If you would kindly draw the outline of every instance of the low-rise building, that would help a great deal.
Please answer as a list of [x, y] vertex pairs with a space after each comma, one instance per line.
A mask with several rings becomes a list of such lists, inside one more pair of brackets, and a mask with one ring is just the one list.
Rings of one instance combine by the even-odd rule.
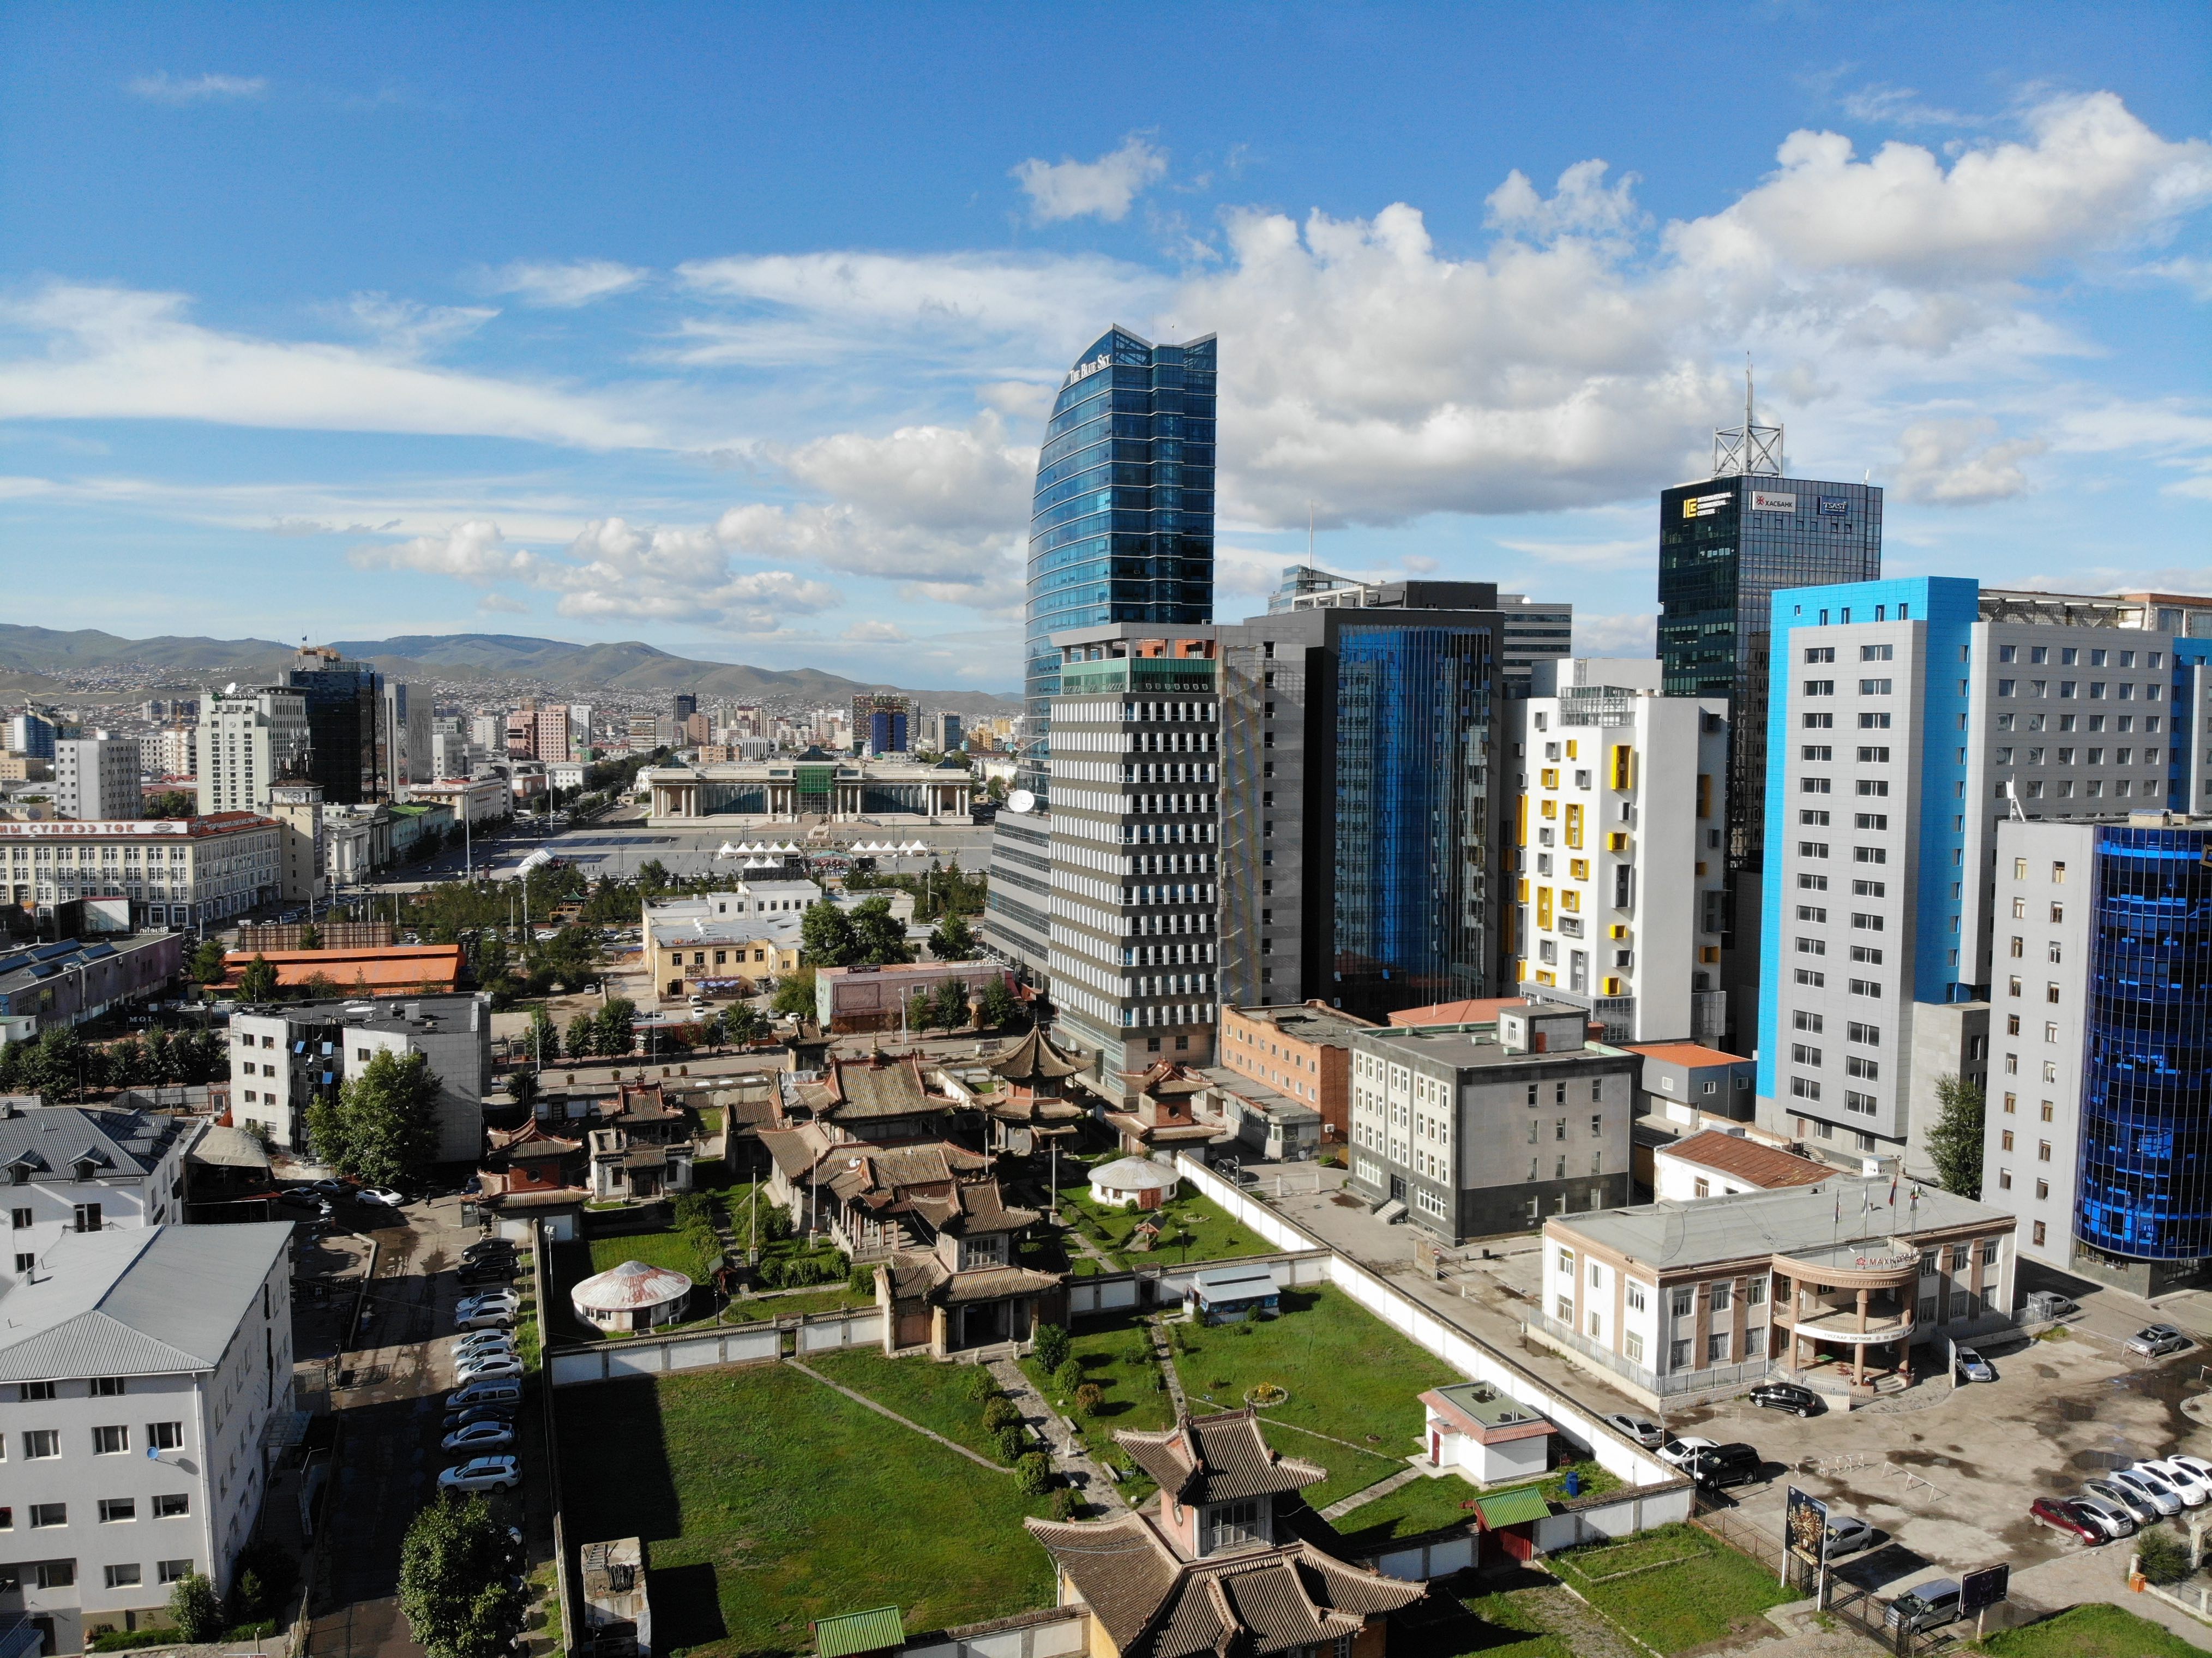
[[502, 775], [468, 778], [445, 778], [435, 781], [410, 783], [404, 793], [408, 801], [446, 804], [457, 823], [473, 826], [498, 820], [513, 813], [514, 801], [507, 780]]
[[[950, 768], [907, 759], [842, 756], [811, 749], [800, 756], [695, 766], [679, 764], [640, 771], [637, 784], [651, 793], [651, 826], [714, 829], [720, 824], [792, 823], [817, 817], [839, 822], [908, 817], [964, 824], [969, 821], [970, 780], [964, 766]], [[642, 746], [633, 731], [631, 750], [637, 753]]]
[[309, 1106], [361, 1075], [378, 1052], [423, 1053], [438, 1083], [436, 1162], [476, 1162], [483, 1145], [483, 1103], [491, 1087], [490, 1020], [487, 998], [468, 994], [426, 996], [406, 1001], [336, 1000], [240, 1007], [233, 1013], [231, 1030], [231, 1096], [234, 1121], [240, 1127], [264, 1131], [273, 1144], [299, 1151], [307, 1146], [306, 1117]]
[[184, 939], [181, 934], [165, 932], [64, 940], [0, 951], [0, 1042], [33, 1039], [47, 1028], [83, 1023], [123, 1005], [152, 997], [173, 981], [182, 971]]
[[20, 906], [46, 906], [79, 897], [127, 897], [133, 926], [186, 927], [201, 922], [216, 923], [277, 899], [282, 895], [283, 825], [258, 812], [226, 811], [189, 819], [0, 822], [0, 897]]
[[1755, 1140], [1744, 1134], [1705, 1129], [1653, 1149], [1653, 1194], [1659, 1200], [1690, 1201], [1814, 1183], [1836, 1172], [1828, 1165]]
[[203, 1573], [223, 1595], [263, 1504], [269, 1471], [265, 1440], [272, 1419], [293, 1407], [289, 1223], [102, 1230], [64, 1238], [47, 1268], [0, 1290], [0, 1383], [8, 1388], [8, 1457], [0, 1463], [0, 1509], [12, 1522], [0, 1575], [0, 1607], [25, 1615], [51, 1652], [78, 1652], [95, 1633], [161, 1622], [175, 1582]]
[[465, 958], [464, 947], [457, 944], [304, 950], [234, 950], [226, 953], [224, 988], [236, 992], [256, 957], [274, 969], [278, 990], [341, 994], [360, 999], [450, 995], [456, 992]]
[[185, 1158], [208, 1128], [203, 1120], [122, 1109], [54, 1106], [29, 1108], [0, 1099], [0, 1193], [6, 1209], [6, 1256], [0, 1260], [0, 1290], [52, 1269], [55, 1248], [70, 1234], [155, 1226], [185, 1221]]
[[996, 962], [981, 959], [965, 962], [934, 962], [822, 969], [816, 976], [817, 1018], [825, 1029], [836, 1033], [898, 1030], [916, 993], [935, 996], [946, 982], [964, 986], [971, 1007], [988, 984], [995, 979], [1012, 989], [1012, 973]]
[[662, 998], [679, 998], [693, 993], [754, 993], [767, 980], [796, 971], [801, 964], [801, 918], [806, 907], [822, 898], [822, 889], [811, 880], [743, 882], [732, 889], [660, 902], [647, 902], [642, 908], [642, 939], [649, 981]]
[[1551, 1423], [1487, 1382], [1465, 1382], [1424, 1392], [1418, 1397], [1424, 1408], [1427, 1465], [1432, 1469], [1452, 1472], [1468, 1484], [1480, 1486], [1543, 1479], [1549, 1468]]
[[1588, 1039], [1589, 1012], [1578, 1007], [1537, 1004], [1504, 1010], [1490, 1025], [1382, 1028], [1357, 1035], [1353, 1048], [1351, 1186], [1377, 1204], [1402, 1204], [1415, 1225], [1449, 1243], [1533, 1228], [1547, 1214], [1617, 1206], [1629, 1197], [1635, 1054]]
[[1662, 1115], [1675, 1123], [1692, 1124], [1700, 1114], [1747, 1122], [1754, 1118], [1757, 1061], [1695, 1043], [1627, 1044], [1642, 1060], [1638, 1088], [1638, 1115]]
[[1911, 1182], [1832, 1173], [1821, 1181], [1690, 1202], [1672, 1199], [1547, 1220], [1540, 1294], [1524, 1326], [1537, 1340], [1598, 1370], [1613, 1384], [1655, 1407], [1666, 1397], [1733, 1388], [1775, 1373], [1825, 1392], [1866, 1397], [1948, 1364], [1942, 1351], [1914, 1359], [1917, 1344], [1967, 1339], [2009, 1324], [2014, 1278], [2014, 1217], [1990, 1206]]
[[1352, 1035], [1375, 1028], [1370, 1023], [1316, 1000], [1285, 1005], [1222, 1007], [1218, 1051], [1218, 1065], [1310, 1108], [1320, 1119], [1326, 1141], [1342, 1145], [1348, 1139]]

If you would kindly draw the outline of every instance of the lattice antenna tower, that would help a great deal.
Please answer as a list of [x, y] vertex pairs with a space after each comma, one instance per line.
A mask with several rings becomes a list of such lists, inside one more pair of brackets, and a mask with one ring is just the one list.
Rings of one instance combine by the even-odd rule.
[[1753, 413], [1753, 384], [1752, 362], [1747, 353], [1744, 421], [1741, 428], [1717, 429], [1714, 434], [1712, 473], [1715, 477], [1743, 475], [1784, 476], [1784, 428], [1780, 424], [1761, 425], [1755, 422]]

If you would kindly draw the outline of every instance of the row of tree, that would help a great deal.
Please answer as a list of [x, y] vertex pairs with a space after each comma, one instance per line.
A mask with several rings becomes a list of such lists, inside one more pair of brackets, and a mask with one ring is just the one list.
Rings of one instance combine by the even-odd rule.
[[1000, 975], [992, 975], [971, 1005], [969, 989], [963, 981], [947, 980], [939, 984], [934, 992], [918, 989], [908, 1003], [906, 1017], [909, 1029], [917, 1032], [934, 1026], [951, 1030], [970, 1023], [971, 1011], [974, 1023], [980, 1027], [1001, 1027], [1013, 1020], [1019, 1011], [1019, 1002]]
[[[825, 898], [810, 906], [801, 915], [802, 959], [811, 967], [877, 966], [909, 963], [915, 958], [902, 924], [892, 914], [890, 897], [880, 895], [864, 899], [848, 909]], [[974, 960], [981, 951], [963, 914], [947, 913], [930, 935], [930, 950], [934, 959], [950, 961]]]
[[74, 1028], [58, 1026], [45, 1030], [35, 1041], [10, 1042], [0, 1048], [0, 1093], [38, 1093], [52, 1101], [76, 1099], [119, 1088], [204, 1084], [228, 1078], [228, 1046], [222, 1033], [159, 1030], [106, 1043], [87, 1043]]

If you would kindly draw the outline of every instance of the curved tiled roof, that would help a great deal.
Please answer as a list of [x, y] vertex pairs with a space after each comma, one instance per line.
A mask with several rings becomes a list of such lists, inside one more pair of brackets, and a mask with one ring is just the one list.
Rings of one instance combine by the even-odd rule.
[[1298, 1490], [1328, 1478], [1326, 1468], [1281, 1455], [1265, 1442], [1255, 1411], [1249, 1408], [1197, 1418], [1183, 1416], [1174, 1427], [1156, 1432], [1119, 1430], [1115, 1438], [1161, 1488], [1186, 1503], [1206, 1504]]

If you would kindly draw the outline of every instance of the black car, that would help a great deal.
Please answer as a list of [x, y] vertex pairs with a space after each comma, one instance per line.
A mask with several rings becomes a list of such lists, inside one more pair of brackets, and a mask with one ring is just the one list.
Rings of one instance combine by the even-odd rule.
[[515, 1266], [511, 1260], [483, 1260], [463, 1265], [457, 1274], [458, 1281], [463, 1284], [509, 1281], [515, 1276]]
[[1805, 1387], [1782, 1382], [1767, 1382], [1753, 1387], [1748, 1393], [1749, 1401], [1759, 1407], [1791, 1412], [1802, 1418], [1824, 1412], [1826, 1404], [1820, 1395]]
[[486, 1405], [469, 1407], [461, 1411], [447, 1412], [445, 1417], [441, 1431], [449, 1433], [460, 1427], [484, 1421], [489, 1421], [512, 1425], [516, 1413], [514, 1406], [507, 1405]]
[[486, 1239], [469, 1245], [463, 1250], [461, 1258], [464, 1263], [497, 1259], [513, 1260], [516, 1254], [516, 1247], [512, 1241], [505, 1239]]
[[1723, 1444], [1697, 1454], [1687, 1468], [1698, 1485], [1711, 1490], [1757, 1479], [1763, 1464], [1754, 1448], [1741, 1442]]

